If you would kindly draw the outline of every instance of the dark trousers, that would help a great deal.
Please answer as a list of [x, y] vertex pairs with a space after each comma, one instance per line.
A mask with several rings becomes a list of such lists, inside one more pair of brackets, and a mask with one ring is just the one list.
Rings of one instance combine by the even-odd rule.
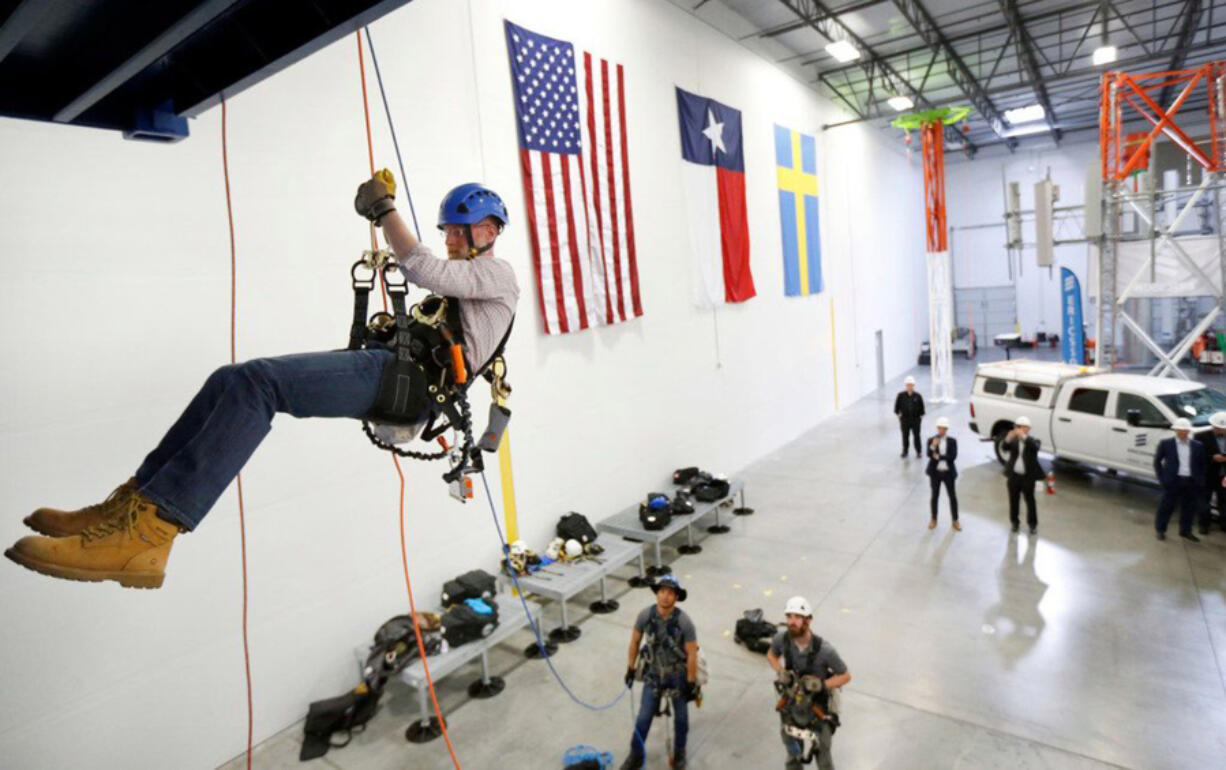
[[1020, 522], [1019, 497], [1025, 499], [1027, 510], [1027, 526], [1032, 529], [1037, 528], [1038, 520], [1034, 489], [1036, 483], [1022, 475], [1010, 472], [1007, 478], [1007, 487], [1009, 499], [1009, 511], [1010, 521], [1014, 528], [1018, 527]]
[[1165, 533], [1177, 503], [1180, 507], [1179, 530], [1180, 535], [1192, 534], [1193, 523], [1202, 495], [1198, 493], [1197, 485], [1188, 477], [1177, 477], [1171, 485], [1164, 487], [1164, 493], [1158, 509], [1155, 524], [1157, 532]]
[[953, 521], [958, 521], [958, 505], [955, 486], [955, 479], [951, 473], [938, 471], [930, 476], [931, 490], [931, 497], [930, 502], [931, 516], [932, 520], [937, 520], [938, 504], [941, 484], [944, 484], [949, 500], [950, 513]]
[[[645, 743], [653, 720], [659, 707], [662, 695], [667, 691], [679, 692], [685, 684], [684, 673], [666, 676], [662, 683], [647, 677], [643, 682], [641, 705], [635, 723], [635, 733], [631, 740], [631, 757], [641, 758], [645, 756]], [[672, 698], [672, 710], [674, 725], [674, 753], [685, 754], [688, 732], [688, 703], [682, 695], [678, 694]]]
[[1216, 496], [1216, 505], [1220, 523], [1226, 531], [1226, 488], [1222, 487], [1222, 477], [1212, 477], [1208, 480], [1200, 515], [1200, 528], [1203, 532], [1207, 532], [1210, 526], [1212, 518], [1211, 504]]
[[908, 450], [908, 441], [909, 437], [913, 438], [914, 446], [917, 456], [921, 451], [920, 429], [921, 423], [921, 419], [909, 420], [903, 418], [899, 420], [902, 438], [902, 453], [906, 454]]

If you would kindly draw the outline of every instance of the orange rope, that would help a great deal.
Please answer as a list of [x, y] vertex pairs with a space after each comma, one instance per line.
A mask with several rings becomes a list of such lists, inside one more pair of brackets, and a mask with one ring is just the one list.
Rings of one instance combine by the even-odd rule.
[[[253, 703], [248, 631], [248, 585], [247, 554], [245, 532], [245, 509], [243, 499], [241, 472], [237, 477], [237, 490], [240, 520], [240, 534], [242, 577], [242, 629], [247, 701], [247, 730], [246, 763], [247, 770], [251, 770], [252, 764], [253, 730]], [[235, 233], [228, 167], [227, 136], [227, 116], [226, 103], [223, 97], [221, 104], [223, 177], [225, 184], [226, 206], [228, 220], [231, 258], [231, 301], [230, 352], [231, 364], [236, 363], [236, 252]]]
[[[399, 478], [399, 515], [400, 541], [404, 579], [409, 601], [410, 612], [420, 659], [422, 663], [432, 704], [449, 753], [456, 770], [460, 770], [460, 766], [450, 739], [442, 712], [438, 702], [430, 671], [422, 635], [417, 616], [408, 565], [405, 531], [404, 499], [405, 495], [405, 477], [396, 455], [392, 454], [393, 463]], [[362, 96], [366, 130], [370, 173], [374, 175], [373, 149], [361, 37], [359, 32], [355, 32], [358, 49], [358, 57], [362, 90]], [[373, 222], [371, 228], [372, 248], [378, 248]], [[386, 311], [387, 302], [386, 293], [384, 288], [384, 307]]]

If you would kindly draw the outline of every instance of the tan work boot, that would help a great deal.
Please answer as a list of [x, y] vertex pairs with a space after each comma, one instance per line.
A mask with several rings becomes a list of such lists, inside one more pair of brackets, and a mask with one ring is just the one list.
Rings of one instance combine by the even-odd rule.
[[53, 537], [64, 537], [79, 534], [85, 530], [98, 524], [118, 512], [125, 510], [128, 500], [137, 488], [134, 476], [117, 488], [102, 503], [91, 505], [75, 511], [64, 511], [52, 508], [39, 508], [24, 519], [24, 523], [36, 532]]
[[156, 504], [134, 491], [122, 509], [106, 519], [74, 536], [56, 538], [36, 536], [25, 536], [5, 552], [5, 556], [17, 563], [39, 573], [70, 580], [89, 581], [116, 580], [124, 587], [155, 588], [162, 586], [165, 568], [174, 538], [179, 530], [177, 526], [158, 517]]

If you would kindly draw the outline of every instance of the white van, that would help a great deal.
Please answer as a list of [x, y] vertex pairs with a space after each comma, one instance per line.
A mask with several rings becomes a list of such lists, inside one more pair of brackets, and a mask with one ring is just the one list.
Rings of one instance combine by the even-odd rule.
[[1216, 411], [1226, 411], [1226, 394], [1189, 380], [1103, 372], [1092, 367], [1020, 359], [978, 366], [970, 400], [971, 430], [995, 444], [997, 458], [1003, 463], [1001, 443], [1019, 415], [1026, 415], [1032, 422], [1032, 435], [1042, 441], [1042, 449], [1055, 457], [1111, 472], [1123, 471], [1142, 478], [1154, 479], [1153, 458], [1157, 442], [1173, 434], [1169, 427], [1178, 416], [1190, 419], [1196, 432], [1208, 431], [1208, 417]]

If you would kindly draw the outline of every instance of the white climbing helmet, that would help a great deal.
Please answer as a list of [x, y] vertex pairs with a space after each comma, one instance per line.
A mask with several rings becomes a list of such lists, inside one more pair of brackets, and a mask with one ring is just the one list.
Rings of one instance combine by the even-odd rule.
[[573, 558], [582, 556], [584, 552], [583, 545], [576, 539], [570, 539], [565, 542], [565, 552], [568, 557]]
[[787, 600], [785, 607], [785, 615], [794, 614], [812, 618], [813, 616], [812, 610], [807, 600], [801, 596], [793, 596]]

